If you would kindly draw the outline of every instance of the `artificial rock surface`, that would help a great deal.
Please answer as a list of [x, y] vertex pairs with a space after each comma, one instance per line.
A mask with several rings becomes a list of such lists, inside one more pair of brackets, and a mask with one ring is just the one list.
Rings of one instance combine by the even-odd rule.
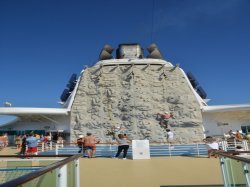
[[174, 116], [168, 123], [171, 130], [174, 134], [174, 140], [178, 143], [189, 143], [202, 141], [203, 137], [202, 118], [199, 104], [179, 67], [167, 67], [155, 64], [150, 66], [146, 65], [118, 65], [113, 66], [102, 66], [96, 65], [90, 68], [85, 69], [80, 80], [72, 107], [71, 114], [71, 139], [74, 140], [81, 134], [85, 135], [88, 131], [96, 136], [101, 142], [106, 143], [112, 142], [112, 136], [107, 136], [107, 131], [114, 127], [122, 127], [122, 132], [127, 134], [130, 139], [147, 139], [151, 142], [166, 142], [166, 131], [160, 125], [157, 117], [157, 113], [172, 112]]

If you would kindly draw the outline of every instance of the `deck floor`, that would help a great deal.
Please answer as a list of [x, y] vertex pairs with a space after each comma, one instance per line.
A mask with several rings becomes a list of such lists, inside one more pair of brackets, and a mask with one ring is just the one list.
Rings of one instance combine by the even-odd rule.
[[[220, 166], [219, 163], [219, 159], [211, 158], [186, 157], [184, 156], [167, 157], [153, 157], [147, 160], [135, 160], [127, 159], [127, 160], [107, 158], [96, 158], [92, 159], [84, 158], [80, 158], [80, 181], [81, 187], [102, 187], [100, 186], [109, 187], [157, 187], [169, 185], [202, 185], [223, 184]], [[9, 147], [0, 151], [0, 155], [16, 154], [17, 150], [13, 147]]]
[[154, 157], [148, 160], [127, 160], [103, 158], [98, 158], [92, 159], [84, 158], [80, 159], [80, 171], [81, 186], [96, 187], [102, 186], [113, 187], [158, 187], [168, 185], [202, 185], [223, 184], [219, 162], [219, 160], [214, 158], [209, 159], [207, 158], [183, 157]]

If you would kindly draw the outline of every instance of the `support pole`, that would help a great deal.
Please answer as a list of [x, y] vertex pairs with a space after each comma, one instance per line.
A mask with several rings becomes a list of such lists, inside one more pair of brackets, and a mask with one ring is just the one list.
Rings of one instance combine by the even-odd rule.
[[56, 144], [55, 150], [55, 154], [58, 155], [58, 144]]
[[75, 187], [80, 187], [80, 170], [79, 159], [78, 159], [74, 161], [75, 167]]
[[67, 165], [66, 165], [62, 166], [63, 167], [57, 169], [57, 178], [56, 187], [67, 187]]
[[243, 168], [244, 170], [244, 174], [246, 182], [246, 186], [249, 187], [250, 187], [250, 178], [249, 174], [250, 176], [248, 168], [249, 164], [246, 163], [242, 163]]
[[45, 145], [44, 144], [46, 143], [42, 142], [42, 152], [44, 152]]
[[220, 162], [222, 173], [224, 183], [224, 187], [228, 187], [228, 177], [226, 173], [227, 173], [226, 170], [225, 166], [226, 168], [225, 163], [225, 158], [224, 157], [220, 157]]

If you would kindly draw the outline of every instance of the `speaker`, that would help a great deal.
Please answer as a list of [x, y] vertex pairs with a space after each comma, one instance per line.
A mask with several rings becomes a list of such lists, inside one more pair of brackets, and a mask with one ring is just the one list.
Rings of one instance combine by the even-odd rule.
[[106, 44], [106, 46], [105, 44], [99, 56], [99, 60], [106, 60], [111, 59], [114, 57], [112, 55], [113, 49], [110, 45]]
[[158, 49], [157, 45], [153, 43], [153, 44], [150, 45], [147, 49], [149, 53], [149, 56], [148, 54], [147, 58], [158, 59], [163, 59], [163, 58], [159, 50]]
[[154, 43], [150, 44], [147, 48], [148, 52], [151, 53], [154, 49], [158, 48], [156, 44]]

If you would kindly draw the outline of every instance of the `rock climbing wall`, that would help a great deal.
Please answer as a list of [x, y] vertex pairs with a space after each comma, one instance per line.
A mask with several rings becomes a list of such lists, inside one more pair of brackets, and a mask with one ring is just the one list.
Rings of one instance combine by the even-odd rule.
[[152, 142], [166, 142], [166, 130], [159, 124], [159, 120], [156, 113], [172, 112], [174, 116], [168, 123], [170, 128], [174, 133], [174, 138], [177, 143], [188, 143], [201, 141], [203, 138], [202, 117], [199, 105], [186, 80], [178, 67], [165, 67], [161, 65], [122, 65], [118, 66], [114, 64], [114, 66], [101, 66], [97, 65], [91, 68], [86, 69], [81, 78], [72, 108], [71, 113], [71, 139], [74, 140], [81, 134], [86, 134], [86, 132], [92, 132], [102, 142], [107, 143], [113, 141], [111, 136], [107, 135], [107, 131], [112, 129], [112, 127], [122, 127], [122, 132], [127, 134], [130, 139], [148, 139]]

